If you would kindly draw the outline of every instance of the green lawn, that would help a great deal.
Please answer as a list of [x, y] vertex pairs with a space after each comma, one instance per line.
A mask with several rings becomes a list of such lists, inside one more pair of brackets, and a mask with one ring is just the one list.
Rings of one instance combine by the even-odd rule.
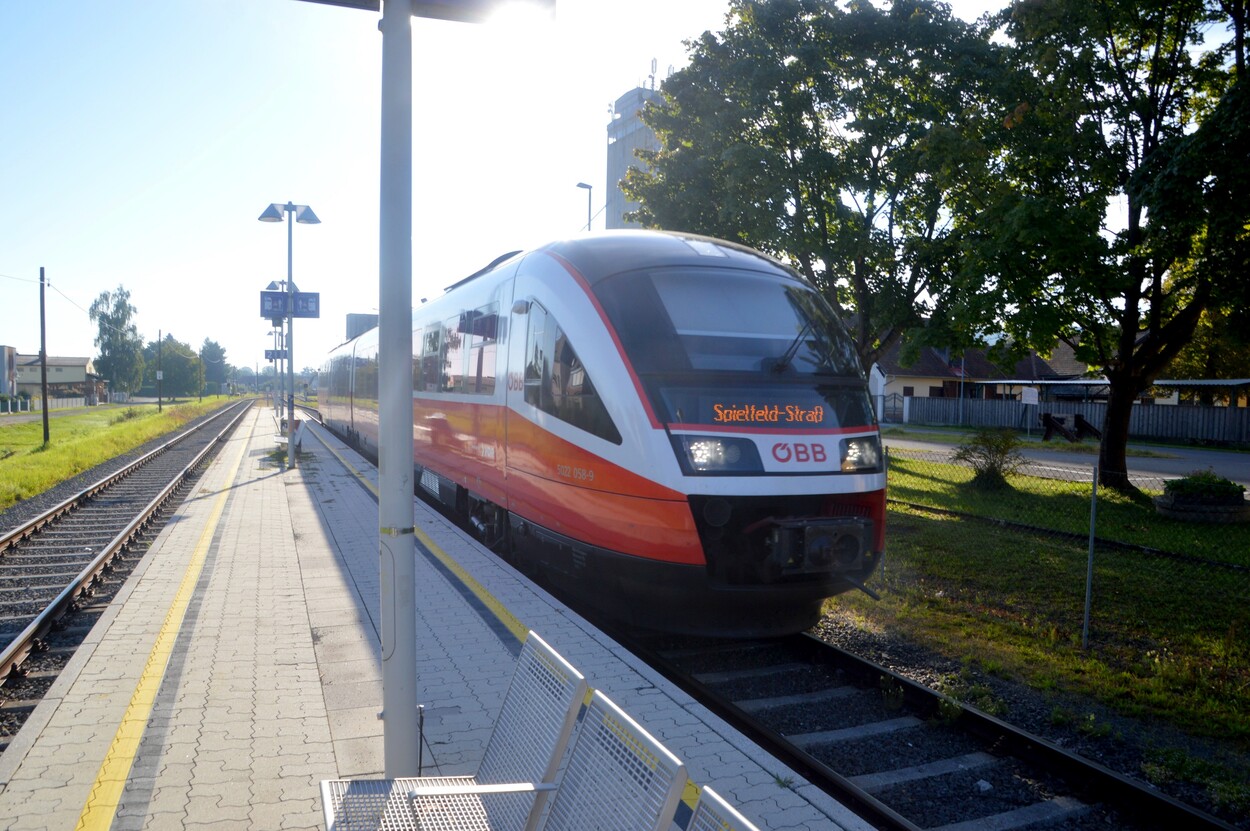
[[[1087, 537], [1090, 529], [1091, 482], [1069, 482], [1024, 475], [1009, 475], [1010, 491], [983, 491], [972, 486], [972, 472], [968, 467], [894, 453], [890, 454], [889, 495], [892, 500], [1028, 525]], [[1100, 539], [1133, 544], [1193, 557], [1250, 566], [1250, 524], [1214, 525], [1178, 521], [1159, 516], [1148, 499], [1134, 500], [1108, 488], [1099, 488], [1095, 535]]]
[[223, 407], [230, 399], [224, 396], [206, 398], [201, 402], [165, 404], [159, 413], [155, 403], [125, 407], [99, 407], [80, 414], [61, 416], [52, 415], [49, 421], [50, 442], [44, 447], [42, 420], [20, 423], [0, 417], [0, 511], [17, 502], [39, 494], [61, 482], [176, 429], [199, 416]]

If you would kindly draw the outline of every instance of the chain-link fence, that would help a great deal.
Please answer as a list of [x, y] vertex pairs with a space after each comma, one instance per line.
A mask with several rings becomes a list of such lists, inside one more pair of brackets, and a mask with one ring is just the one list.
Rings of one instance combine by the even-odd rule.
[[887, 555], [872, 585], [883, 595], [891, 595], [898, 614], [923, 607], [931, 618], [950, 617], [951, 625], [976, 629], [961, 636], [988, 646], [984, 653], [993, 655], [992, 641], [1000, 635], [1073, 648], [1123, 672], [1139, 676], [1144, 687], [1199, 687], [1240, 700], [1234, 710], [1250, 704], [1250, 523], [1218, 524], [1182, 521], [1159, 515], [1151, 497], [1163, 493], [1163, 479], [1131, 477], [1143, 495], [1133, 496], [1093, 485], [1095, 456], [1086, 467], [1027, 464], [1008, 476], [1004, 487], [987, 489], [974, 483], [974, 470], [954, 460], [953, 452], [889, 451]]

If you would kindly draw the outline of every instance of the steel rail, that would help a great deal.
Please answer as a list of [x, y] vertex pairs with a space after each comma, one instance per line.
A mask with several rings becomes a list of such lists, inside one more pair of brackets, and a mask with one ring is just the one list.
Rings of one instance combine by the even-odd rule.
[[[903, 692], [903, 701], [924, 717], [938, 716], [1005, 754], [1059, 774], [1075, 792], [1093, 803], [1111, 806], [1149, 827], [1236, 831], [1236, 827], [1131, 778], [925, 686], [880, 665], [846, 651], [807, 633], [793, 636], [803, 644], [813, 664], [831, 665], [854, 677], [862, 686], [878, 688], [884, 678]], [[731, 723], [797, 773], [836, 798], [876, 828], [891, 831], [923, 831], [920, 827], [761, 721], [685, 671], [674, 661], [623, 633], [615, 632], [613, 636], [723, 719]]]
[[132, 473], [183, 440], [194, 431], [187, 431], [158, 446], [130, 464], [94, 483], [35, 518], [0, 536], [0, 555], [17, 542], [31, 535], [50, 522], [75, 509], [84, 502]]
[[807, 640], [811, 649], [833, 655], [836, 666], [873, 684], [886, 677], [902, 688], [905, 701], [927, 715], [957, 712], [956, 724], [978, 737], [1015, 756], [1061, 774], [1077, 793], [1088, 796], [1092, 801], [1110, 804], [1146, 823], [1163, 827], [1236, 831], [1234, 826], [1090, 759], [1066, 750], [1048, 740], [1019, 728], [875, 663], [803, 632], [799, 637]]
[[[118, 533], [0, 654], [0, 685], [38, 648], [38, 641], [67, 613], [72, 610], [79, 599], [87, 595], [99, 577], [169, 499], [186, 478], [236, 425], [251, 405], [246, 401], [240, 408], [193, 459], [172, 477], [170, 481], [126, 527]], [[15, 537], [29, 536], [86, 499], [97, 494], [195, 432], [191, 430], [155, 449], [117, 473], [103, 479], [7, 536], [3, 542], [8, 543]]]

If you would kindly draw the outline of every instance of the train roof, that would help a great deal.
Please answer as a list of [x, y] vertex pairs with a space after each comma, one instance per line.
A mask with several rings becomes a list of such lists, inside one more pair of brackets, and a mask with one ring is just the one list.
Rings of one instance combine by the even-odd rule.
[[[554, 253], [571, 264], [592, 285], [609, 275], [644, 267], [691, 265], [718, 265], [768, 271], [802, 281], [802, 277], [789, 266], [763, 253], [739, 244], [710, 237], [687, 233], [638, 229], [599, 232], [547, 243], [532, 251]], [[464, 286], [518, 256], [524, 256], [533, 252], [511, 251], [496, 258], [486, 266], [446, 287], [445, 292]]]
[[[498, 256], [484, 267], [446, 287], [444, 295], [490, 273], [516, 258], [539, 252], [552, 253], [568, 262], [592, 285], [611, 275], [642, 268], [714, 265], [768, 272], [806, 284], [805, 278], [790, 266], [770, 256], [741, 244], [692, 233], [637, 229], [627, 229], [592, 233], [550, 242], [529, 251], [511, 251]], [[335, 351], [367, 334], [378, 335], [376, 326], [331, 351]]]
[[591, 284], [610, 275], [638, 268], [691, 265], [705, 266], [716, 265], [771, 272], [795, 279], [802, 279], [793, 269], [777, 260], [751, 248], [728, 241], [687, 233], [645, 230], [622, 230], [590, 234], [550, 243], [537, 250], [552, 252], [566, 260]]

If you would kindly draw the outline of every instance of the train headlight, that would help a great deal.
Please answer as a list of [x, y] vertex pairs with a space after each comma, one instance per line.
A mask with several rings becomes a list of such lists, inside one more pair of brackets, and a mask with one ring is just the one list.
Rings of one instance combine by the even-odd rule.
[[881, 469], [881, 452], [879, 439], [876, 435], [852, 438], [842, 439], [840, 443], [840, 469], [844, 472], [876, 471]]
[[673, 435], [672, 439], [676, 452], [685, 473], [689, 475], [704, 475], [758, 473], [763, 472], [763, 466], [754, 442], [746, 438], [687, 435]]

